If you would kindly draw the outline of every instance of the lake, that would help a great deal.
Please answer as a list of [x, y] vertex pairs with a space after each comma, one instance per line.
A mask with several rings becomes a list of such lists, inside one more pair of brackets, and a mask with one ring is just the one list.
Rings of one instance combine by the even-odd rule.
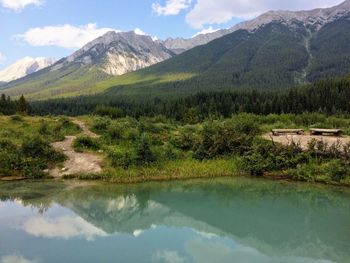
[[325, 186], [244, 178], [221, 178], [206, 180], [194, 180], [179, 182], [148, 183], [133, 185], [113, 185], [98, 183], [59, 182], [49, 181], [0, 183], [0, 263], [69, 262], [163, 262], [169, 263], [192, 262], [204, 263], [208, 262], [269, 263], [303, 263], [350, 262], [350, 189]]

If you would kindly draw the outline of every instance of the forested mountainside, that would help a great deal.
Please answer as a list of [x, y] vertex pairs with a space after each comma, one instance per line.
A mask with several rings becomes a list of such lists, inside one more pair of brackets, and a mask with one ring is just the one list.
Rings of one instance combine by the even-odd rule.
[[[110, 72], [101, 70], [101, 64], [112, 45], [114, 49], [122, 43], [119, 39], [115, 41], [105, 41], [97, 40], [66, 59], [58, 62], [50, 68], [11, 84], [5, 91], [6, 95], [17, 96], [24, 94], [29, 100], [41, 100], [49, 98], [66, 97], [72, 97], [82, 95], [93, 95], [104, 92], [106, 96], [114, 95], [120, 99], [151, 99], [157, 97], [178, 97], [202, 91], [236, 90], [245, 89], [265, 91], [285, 89], [300, 84], [307, 84], [318, 80], [343, 76], [350, 73], [350, 0], [336, 7], [302, 12], [269, 12], [245, 24], [232, 33], [212, 41], [207, 44], [196, 47], [176, 56], [159, 42], [152, 41], [151, 37], [147, 37], [147, 43], [155, 49], [151, 54], [157, 54], [164, 61], [138, 71], [115, 77], [110, 77]], [[148, 50], [145, 46], [142, 50]]]
[[202, 120], [211, 116], [217, 116], [228, 117], [233, 114], [243, 112], [259, 114], [274, 114], [289, 113], [297, 114], [305, 112], [319, 112], [329, 114], [334, 114], [339, 113], [350, 114], [350, 79], [340, 79], [338, 80], [329, 80], [321, 81], [311, 84], [280, 91], [216, 91], [200, 92], [186, 97], [178, 98], [155, 98], [152, 100], [134, 101], [128, 100], [122, 100], [116, 96], [106, 96], [102, 95], [92, 96], [84, 96], [73, 98], [48, 100], [35, 102], [31, 103], [32, 108], [30, 113], [42, 115], [50, 114], [59, 115], [80, 115], [96, 113], [96, 114], [109, 116], [113, 118], [125, 116], [139, 117], [146, 116], [156, 116], [160, 115], [177, 120], [198, 119]]

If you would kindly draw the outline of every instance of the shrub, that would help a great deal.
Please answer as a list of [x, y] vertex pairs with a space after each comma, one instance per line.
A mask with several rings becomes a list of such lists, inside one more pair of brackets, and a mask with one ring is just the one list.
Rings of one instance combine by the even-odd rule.
[[308, 155], [302, 152], [298, 145], [292, 145], [286, 146], [278, 144], [273, 144], [272, 142], [259, 139], [254, 141], [254, 143], [250, 151], [247, 152], [244, 156], [240, 158], [240, 169], [245, 172], [247, 172], [252, 175], [260, 176], [267, 172], [282, 170], [290, 168], [295, 168], [298, 164], [308, 162]]
[[22, 154], [26, 157], [36, 158], [40, 159], [44, 162], [54, 162], [64, 160], [64, 159], [61, 154], [57, 153], [48, 142], [39, 137], [32, 137], [34, 138], [30, 138], [23, 143], [20, 150]]
[[91, 150], [95, 151], [100, 149], [100, 144], [98, 140], [98, 139], [93, 138], [86, 136], [81, 136], [77, 138], [76, 138], [73, 143], [73, 148], [78, 152], [82, 152], [85, 150]]
[[113, 141], [122, 139], [124, 134], [124, 127], [118, 124], [113, 124], [109, 126], [107, 131], [108, 137], [109, 139]]
[[19, 175], [31, 178], [38, 178], [44, 176], [43, 170], [48, 168], [48, 166], [52, 163], [60, 162], [65, 160], [65, 156], [55, 151], [48, 142], [39, 137], [34, 137], [27, 140], [19, 147], [15, 145], [10, 142], [2, 140], [0, 142], [0, 176], [4, 176]]
[[67, 118], [65, 117], [63, 117], [59, 119], [57, 124], [53, 127], [52, 135], [54, 138], [54, 140], [63, 140], [66, 135], [70, 134], [70, 135], [79, 133], [81, 131], [80, 127], [76, 124], [72, 122]]
[[97, 132], [103, 132], [107, 131], [107, 129], [110, 124], [111, 120], [107, 118], [98, 118], [93, 125], [92, 129]]
[[190, 150], [195, 149], [199, 142], [199, 139], [197, 133], [198, 133], [197, 130], [191, 127], [185, 127], [184, 129], [180, 131], [179, 135], [172, 139], [171, 140], [171, 144], [180, 149], [185, 150]]
[[40, 125], [39, 129], [38, 131], [40, 135], [49, 135], [51, 134], [48, 123], [46, 122], [42, 122]]
[[329, 162], [327, 166], [327, 172], [333, 182], [334, 181], [339, 182], [343, 180], [348, 176], [349, 176], [350, 171], [349, 170], [349, 164], [346, 163], [340, 160], [334, 160], [330, 162]]
[[113, 119], [115, 119], [120, 118], [124, 116], [124, 111], [118, 108], [108, 106], [100, 105], [98, 106], [97, 106], [95, 110], [95, 114], [104, 117], [109, 117]]
[[322, 172], [322, 170], [317, 162], [311, 162], [309, 163], [297, 165], [296, 169], [290, 171], [291, 174], [294, 179], [304, 181], [311, 182], [315, 181], [317, 175], [320, 175]]
[[111, 165], [114, 167], [122, 167], [123, 169], [127, 169], [135, 163], [135, 158], [132, 152], [128, 151], [125, 151], [115, 150], [108, 153], [108, 156], [111, 162]]
[[249, 150], [255, 137], [260, 131], [255, 120], [248, 115], [246, 120], [243, 117], [247, 115], [240, 115], [239, 116], [228, 121], [212, 121], [205, 124], [201, 133], [200, 143], [198, 144], [193, 157], [200, 160], [214, 158], [220, 156], [236, 154], [242, 154]]
[[178, 160], [176, 159], [180, 158], [180, 153], [170, 144], [166, 144], [163, 149], [163, 156], [165, 160]]
[[150, 147], [150, 143], [148, 138], [144, 133], [140, 138], [137, 144], [136, 151], [136, 161], [138, 165], [148, 165], [156, 161], [156, 159]]
[[11, 116], [11, 120], [15, 122], [23, 122], [23, 117], [19, 115], [13, 115], [15, 116]]

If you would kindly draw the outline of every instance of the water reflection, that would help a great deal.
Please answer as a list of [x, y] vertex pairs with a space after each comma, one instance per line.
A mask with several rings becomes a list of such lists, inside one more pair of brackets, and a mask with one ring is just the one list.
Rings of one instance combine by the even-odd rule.
[[37, 237], [52, 238], [59, 238], [68, 239], [76, 237], [82, 237], [86, 239], [91, 241], [95, 239], [95, 237], [102, 237], [107, 236], [107, 233], [100, 229], [87, 222], [83, 219], [79, 217], [75, 216], [60, 216], [62, 217], [51, 218], [37, 217], [31, 218], [25, 221], [23, 225], [23, 230], [27, 233]]
[[15, 255], [7, 255], [9, 256], [5, 256], [1, 258], [0, 259], [0, 263], [35, 263], [38, 261], [26, 259], [21, 256]]
[[[120, 186], [100, 185], [82, 186], [60, 185], [48, 183], [49, 191], [44, 186], [23, 184], [12, 185], [0, 184], [1, 199], [8, 201], [0, 203], [0, 215], [6, 214], [4, 218], [0, 216], [0, 230], [20, 236], [25, 234], [27, 239], [51, 240], [63, 248], [68, 244], [72, 250], [81, 249], [85, 255], [74, 255], [76, 262], [93, 262], [97, 252], [102, 253], [107, 263], [118, 251], [118, 257], [123, 262], [233, 262], [275, 262], [300, 263], [347, 262], [350, 257], [350, 201], [350, 191], [327, 187], [240, 179], [220, 179], [209, 181], [193, 181], [170, 183], [154, 183]], [[94, 244], [95, 249], [82, 249], [82, 242]], [[1, 235], [0, 245], [5, 244], [9, 251], [14, 250], [10, 243], [6, 245]], [[41, 256], [44, 263], [51, 256], [46, 254]], [[15, 214], [18, 219], [16, 225], [11, 219]], [[41, 242], [40, 245], [44, 246], [50, 243]], [[38, 255], [32, 254], [33, 258]]]

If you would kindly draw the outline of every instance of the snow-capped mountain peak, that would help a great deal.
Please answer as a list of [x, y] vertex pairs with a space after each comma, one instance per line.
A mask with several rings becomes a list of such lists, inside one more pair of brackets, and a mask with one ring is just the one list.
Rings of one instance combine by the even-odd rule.
[[55, 59], [51, 58], [40, 57], [36, 58], [28, 57], [24, 57], [13, 64], [2, 70], [0, 70], [0, 82], [10, 82], [15, 80], [26, 76], [30, 74], [52, 65], [55, 61]]

